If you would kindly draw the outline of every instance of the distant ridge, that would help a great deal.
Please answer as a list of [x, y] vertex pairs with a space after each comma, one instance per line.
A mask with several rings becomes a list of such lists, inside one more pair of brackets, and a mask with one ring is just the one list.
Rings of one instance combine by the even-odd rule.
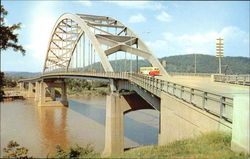
[[21, 77], [26, 78], [30, 78], [38, 76], [38, 75], [42, 73], [40, 72], [25, 72], [11, 71], [5, 71], [4, 74], [5, 72], [5, 76], [10, 77], [17, 78]]
[[[159, 59], [160, 61], [165, 60], [167, 60], [167, 66], [166, 70], [169, 72], [194, 72], [194, 64], [195, 58], [194, 54], [190, 54], [186, 55], [180, 55], [165, 57]], [[229, 74], [250, 74], [250, 58], [248, 57], [234, 57], [229, 56], [222, 58], [222, 73], [225, 73], [226, 65], [228, 65], [227, 72]], [[218, 70], [218, 58], [214, 56], [201, 54], [196, 54], [196, 59], [197, 63], [196, 65], [197, 69], [197, 73], [216, 73]]]
[[[161, 63], [163, 60], [167, 60], [167, 65], [166, 70], [169, 72], [182, 72], [193, 73], [194, 71], [194, 54], [190, 54], [186, 55], [179, 55], [160, 58], [159, 59]], [[250, 58], [248, 57], [235, 57], [227, 56], [222, 59], [222, 73], [225, 73], [226, 68], [226, 64], [228, 66], [227, 69], [227, 74], [250, 74]], [[197, 69], [197, 73], [217, 73], [218, 69], [218, 60], [215, 56], [200, 54], [196, 54], [196, 59], [197, 63], [196, 65]], [[19, 77], [28, 78], [35, 77], [42, 73], [40, 72], [25, 72], [11, 71], [8, 71], [4, 72], [6, 76], [17, 78]], [[119, 65], [124, 62], [126, 61], [124, 60], [117, 60], [117, 63], [114, 59], [113, 61], [112, 59], [111, 64], [115, 71], [125, 71], [123, 66]], [[148, 66], [150, 66], [148, 62], [143, 60], [139, 60], [138, 65], [139, 67]], [[136, 61], [132, 59], [132, 65], [133, 71], [136, 71]], [[129, 66], [129, 60], [127, 60], [127, 66]], [[97, 63], [92, 65], [95, 67], [95, 65], [100, 65]], [[127, 67], [127, 71], [129, 71], [129, 67]]]

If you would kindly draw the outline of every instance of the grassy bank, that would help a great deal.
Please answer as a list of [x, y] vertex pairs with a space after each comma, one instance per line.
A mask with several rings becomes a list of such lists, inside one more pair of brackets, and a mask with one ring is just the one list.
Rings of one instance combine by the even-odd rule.
[[[242, 153], [237, 153], [230, 150], [231, 135], [219, 132], [214, 132], [212, 133], [205, 134], [195, 138], [186, 139], [174, 142], [168, 145], [164, 146], [148, 146], [131, 149], [121, 154], [108, 157], [104, 158], [138, 158], [177, 159], [246, 159], [250, 158], [250, 155]], [[54, 148], [56, 148], [56, 156], [46, 156], [51, 158], [102, 158], [99, 153], [95, 152], [93, 145], [87, 145], [83, 147], [77, 146], [79, 145], [72, 146], [68, 149], [64, 150], [58, 145]], [[6, 148], [3, 148], [4, 153], [3, 156], [7, 158], [9, 157], [14, 158], [28, 158], [33, 157], [28, 155], [28, 148], [22, 147], [15, 142], [11, 141]]]
[[236, 153], [230, 150], [231, 135], [230, 137], [230, 135], [218, 132], [212, 132], [214, 133], [205, 134], [193, 139], [186, 139], [174, 142], [166, 146], [149, 146], [132, 149], [127, 151], [120, 155], [112, 156], [110, 157], [113, 158], [164, 158], [174, 159], [178, 158], [178, 159], [182, 158], [195, 159], [204, 159], [202, 158], [210, 159], [246, 159], [249, 157], [245, 154], [241, 153]]

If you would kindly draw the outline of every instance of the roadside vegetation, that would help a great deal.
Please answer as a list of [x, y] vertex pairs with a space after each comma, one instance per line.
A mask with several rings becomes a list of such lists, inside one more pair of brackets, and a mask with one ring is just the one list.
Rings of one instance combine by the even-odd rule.
[[[218, 132], [210, 132], [212, 133], [207, 133], [195, 138], [184, 139], [177, 141], [165, 146], [156, 146], [158, 145], [141, 147], [128, 150], [121, 154], [103, 158], [151, 158], [174, 159], [180, 158], [185, 159], [247, 159], [250, 155], [243, 153], [239, 153], [233, 152], [230, 148], [231, 139], [231, 135], [226, 133]], [[83, 147], [76, 145], [69, 148], [69, 150], [63, 150], [59, 145], [55, 147], [56, 149], [56, 154], [53, 156], [48, 156], [46, 157], [59, 158], [102, 158], [99, 153], [95, 152], [93, 145], [87, 145]], [[7, 153], [4, 157], [9, 158], [14, 158], [12, 157], [19, 158], [24, 157], [30, 158], [27, 155], [28, 150], [22, 147], [18, 149], [19, 145], [15, 142], [11, 141], [7, 148], [8, 149], [4, 148], [4, 152]]]

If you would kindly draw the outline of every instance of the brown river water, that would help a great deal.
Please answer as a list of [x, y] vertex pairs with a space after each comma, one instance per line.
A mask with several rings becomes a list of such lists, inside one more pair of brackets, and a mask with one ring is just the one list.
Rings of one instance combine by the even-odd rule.
[[[33, 101], [33, 99], [23, 100], [18, 100], [10, 102], [1, 102], [1, 153], [0, 157], [4, 155], [2, 150], [10, 140], [17, 141], [20, 145], [29, 149], [29, 155], [36, 157], [46, 157], [47, 155], [52, 156], [55, 152], [55, 146], [60, 145], [64, 148], [68, 148], [73, 145], [83, 146], [87, 144], [92, 144], [97, 152], [101, 152], [104, 148], [105, 126], [105, 110], [106, 96], [85, 96], [81, 97], [69, 98], [69, 107], [37, 107]], [[125, 148], [147, 145], [157, 144], [159, 127], [159, 112], [155, 110], [140, 110], [128, 113], [124, 117], [124, 130]]]

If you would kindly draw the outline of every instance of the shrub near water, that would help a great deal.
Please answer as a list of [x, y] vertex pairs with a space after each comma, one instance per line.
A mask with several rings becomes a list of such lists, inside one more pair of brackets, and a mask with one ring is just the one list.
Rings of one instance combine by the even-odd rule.
[[60, 146], [61, 145], [57, 145], [56, 148], [57, 153], [56, 154], [54, 157], [55, 158], [93, 158], [98, 156], [98, 155], [94, 150], [93, 146], [92, 146], [89, 144], [85, 145], [87, 146], [81, 147], [77, 145], [70, 147], [71, 148], [67, 151], [63, 150]]
[[3, 157], [6, 158], [32, 158], [32, 157], [27, 155], [28, 153], [28, 149], [24, 147], [20, 147], [20, 145], [15, 141], [11, 140], [8, 144], [7, 147], [3, 148], [3, 150], [5, 154]]

